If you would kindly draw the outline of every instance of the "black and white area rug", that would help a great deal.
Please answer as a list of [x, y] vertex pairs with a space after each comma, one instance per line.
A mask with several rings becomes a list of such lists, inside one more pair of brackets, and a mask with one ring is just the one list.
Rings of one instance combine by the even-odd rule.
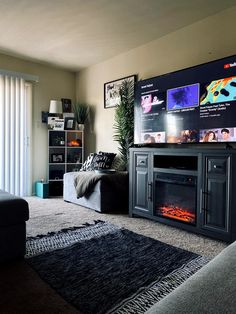
[[94, 225], [88, 225], [81, 228], [74, 228], [42, 236], [27, 239], [27, 261], [40, 276], [45, 281], [67, 301], [84, 314], [122, 313], [143, 313], [169, 293], [208, 262], [209, 260], [194, 253], [186, 251], [130, 231], [106, 222], [96, 221]]

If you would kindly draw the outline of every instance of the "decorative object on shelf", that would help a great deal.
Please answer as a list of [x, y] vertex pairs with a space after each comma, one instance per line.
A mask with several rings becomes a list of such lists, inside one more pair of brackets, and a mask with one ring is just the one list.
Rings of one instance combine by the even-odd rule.
[[62, 114], [62, 102], [57, 100], [51, 100], [50, 103], [49, 109], [49, 113], [60, 114]]
[[54, 136], [51, 137], [50, 142], [50, 146], [65, 146], [65, 138], [63, 134], [57, 134], [57, 131], [55, 134], [53, 133]]
[[133, 87], [137, 77], [137, 75], [132, 75], [127, 77], [126, 77], [113, 81], [108, 82], [104, 84], [104, 108], [109, 108], [116, 107], [121, 102], [121, 98], [122, 96], [120, 93], [121, 88], [124, 82], [126, 81], [130, 81], [133, 85]]
[[63, 113], [70, 113], [72, 108], [72, 106], [71, 99], [69, 99], [61, 98], [62, 104]]
[[74, 118], [74, 113], [72, 112], [67, 113], [69, 112], [63, 112], [63, 117], [64, 119], [68, 117], [69, 118]]
[[49, 112], [47, 120], [48, 124], [48, 129], [54, 129], [55, 121], [60, 118], [58, 117], [60, 116], [55, 116], [55, 114], [50, 114]]
[[87, 119], [88, 119], [89, 113], [89, 106], [87, 104], [83, 103], [77, 103], [73, 105], [73, 109], [75, 116], [76, 121], [77, 123], [77, 127], [79, 130], [83, 130], [84, 128], [84, 124]]
[[75, 129], [76, 119], [72, 117], [66, 117], [64, 120], [64, 129], [67, 130], [73, 130]]
[[56, 130], [64, 130], [64, 119], [55, 119], [55, 123], [53, 129]]
[[51, 154], [51, 162], [54, 163], [63, 163], [64, 161], [64, 154], [60, 153], [56, 154]]
[[128, 168], [129, 154], [129, 148], [133, 147], [134, 141], [134, 86], [135, 80], [127, 78], [123, 80], [120, 86], [119, 92], [120, 96], [120, 101], [118, 105], [115, 110], [115, 117], [114, 130], [115, 130], [113, 138], [119, 143], [118, 149], [120, 153], [123, 166], [125, 170]]
[[84, 131], [84, 124], [77, 124], [77, 129], [83, 131]]

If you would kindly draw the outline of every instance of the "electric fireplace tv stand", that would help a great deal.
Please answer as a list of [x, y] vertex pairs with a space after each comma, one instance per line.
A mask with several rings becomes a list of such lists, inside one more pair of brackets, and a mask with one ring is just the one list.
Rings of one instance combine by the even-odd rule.
[[229, 242], [236, 240], [236, 194], [233, 189], [236, 185], [236, 150], [232, 149], [178, 148], [130, 148], [129, 205], [129, 212], [130, 216], [138, 216], [153, 219], [159, 222], [164, 223], [190, 231], [212, 237], [221, 240]]

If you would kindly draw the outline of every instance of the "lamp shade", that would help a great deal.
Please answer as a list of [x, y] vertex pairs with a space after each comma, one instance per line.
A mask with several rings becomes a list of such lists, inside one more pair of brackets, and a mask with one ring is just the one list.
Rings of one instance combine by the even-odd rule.
[[50, 103], [49, 109], [49, 113], [62, 113], [62, 102], [57, 100], [51, 100]]

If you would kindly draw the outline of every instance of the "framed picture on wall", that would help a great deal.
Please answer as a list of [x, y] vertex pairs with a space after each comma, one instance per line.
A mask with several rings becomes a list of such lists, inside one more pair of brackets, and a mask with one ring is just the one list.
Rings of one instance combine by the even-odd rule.
[[68, 112], [66, 113], [71, 112], [72, 108], [72, 106], [71, 99], [69, 99], [61, 98], [62, 103], [63, 113]]
[[126, 77], [116, 80], [108, 82], [104, 84], [104, 108], [110, 108], [115, 107], [119, 104], [120, 100], [120, 88], [123, 82], [127, 80], [132, 81], [134, 84], [136, 81], [137, 75], [132, 75], [127, 77]]

